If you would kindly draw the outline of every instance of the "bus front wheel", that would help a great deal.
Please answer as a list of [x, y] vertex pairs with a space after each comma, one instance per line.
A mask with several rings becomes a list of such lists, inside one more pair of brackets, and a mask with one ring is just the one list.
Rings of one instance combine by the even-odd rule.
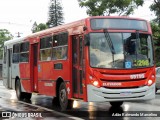
[[119, 101], [115, 102], [111, 102], [109, 103], [113, 106], [111, 107], [120, 107], [123, 103], [123, 101]]
[[59, 102], [61, 110], [63, 111], [67, 109], [71, 109], [73, 104], [73, 100], [68, 100], [67, 90], [64, 82], [62, 82], [59, 89]]

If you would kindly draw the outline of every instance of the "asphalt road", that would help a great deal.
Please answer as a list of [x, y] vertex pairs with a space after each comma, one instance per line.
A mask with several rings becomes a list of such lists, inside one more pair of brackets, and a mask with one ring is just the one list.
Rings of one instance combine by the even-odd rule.
[[[52, 120], [56, 119], [61, 120], [80, 120], [85, 119], [110, 120], [138, 120], [136, 119], [143, 120], [159, 120], [160, 118], [160, 90], [156, 95], [156, 99], [155, 99], [148, 101], [140, 101], [126, 102], [121, 106], [123, 107], [115, 108], [111, 107], [111, 106], [108, 102], [100, 103], [95, 103], [91, 102], [87, 103], [86, 102], [74, 101], [74, 105], [72, 110], [61, 112], [52, 104], [52, 97], [47, 96], [43, 95], [39, 95], [33, 94], [31, 101], [18, 101], [14, 90], [7, 90], [3, 85], [1, 80], [0, 82], [0, 111], [1, 117], [3, 114], [3, 119], [13, 119], [18, 120], [16, 119], [31, 120], [31, 119], [38, 120]], [[11, 117], [5, 117], [6, 113], [7, 112], [11, 113]]]

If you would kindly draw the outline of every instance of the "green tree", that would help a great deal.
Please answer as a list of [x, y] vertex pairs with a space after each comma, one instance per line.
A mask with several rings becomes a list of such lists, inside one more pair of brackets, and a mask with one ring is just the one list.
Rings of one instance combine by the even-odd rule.
[[150, 10], [155, 12], [155, 15], [158, 17], [154, 20], [158, 22], [159, 22], [159, 26], [160, 24], [160, 0], [154, 0], [153, 4], [150, 6]]
[[46, 24], [45, 23], [41, 23], [38, 25], [38, 29], [39, 31], [44, 30], [48, 28]]
[[32, 28], [32, 33], [33, 33], [44, 30], [48, 28], [46, 24], [45, 23], [41, 23], [37, 25], [37, 23], [35, 21]]
[[82, 7], [86, 7], [87, 9], [87, 14], [91, 16], [101, 16], [110, 15], [115, 13], [119, 15], [128, 15], [133, 13], [134, 9], [138, 8], [138, 6], [142, 6], [144, 2], [144, 0], [78, 0], [80, 6]]
[[0, 58], [1, 60], [3, 56], [3, 52], [4, 42], [13, 38], [13, 37], [10, 32], [6, 29], [0, 29]]
[[34, 23], [31, 30], [32, 30], [32, 33], [34, 33], [38, 31], [37, 27], [38, 29], [37, 24], [35, 21]]
[[159, 57], [160, 51], [160, 28], [158, 24], [156, 22], [152, 21], [151, 24], [153, 35], [154, 44], [155, 48], [155, 58], [156, 66], [160, 66], [160, 55]]
[[62, 21], [64, 20], [63, 15], [63, 10], [60, 0], [51, 0], [50, 2], [49, 11], [49, 15], [47, 24], [49, 28], [54, 27], [60, 25], [61, 25], [65, 22]]

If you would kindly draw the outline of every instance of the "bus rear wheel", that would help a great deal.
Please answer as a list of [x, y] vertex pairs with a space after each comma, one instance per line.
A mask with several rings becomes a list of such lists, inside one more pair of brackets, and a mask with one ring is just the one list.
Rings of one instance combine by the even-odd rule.
[[16, 82], [16, 86], [15, 91], [16, 89], [16, 95], [18, 99], [19, 100], [20, 100], [24, 99], [25, 95], [21, 90], [21, 85], [20, 80], [17, 80]]
[[67, 91], [66, 87], [64, 82], [62, 82], [59, 88], [59, 102], [61, 111], [65, 111], [67, 109], [71, 109], [73, 105], [73, 100], [68, 100]]
[[119, 101], [115, 102], [111, 102], [109, 103], [113, 106], [111, 107], [120, 107], [123, 103], [123, 101]]
[[21, 85], [20, 80], [17, 80], [16, 85], [16, 93], [18, 100], [24, 100], [22, 99], [30, 100], [32, 95], [32, 93], [22, 92], [21, 89]]

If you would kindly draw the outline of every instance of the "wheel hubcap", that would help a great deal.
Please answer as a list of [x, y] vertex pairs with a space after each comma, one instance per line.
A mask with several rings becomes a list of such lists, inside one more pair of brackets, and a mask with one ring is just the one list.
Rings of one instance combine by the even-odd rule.
[[65, 103], [66, 95], [65, 89], [62, 89], [60, 92], [60, 99], [62, 103]]

